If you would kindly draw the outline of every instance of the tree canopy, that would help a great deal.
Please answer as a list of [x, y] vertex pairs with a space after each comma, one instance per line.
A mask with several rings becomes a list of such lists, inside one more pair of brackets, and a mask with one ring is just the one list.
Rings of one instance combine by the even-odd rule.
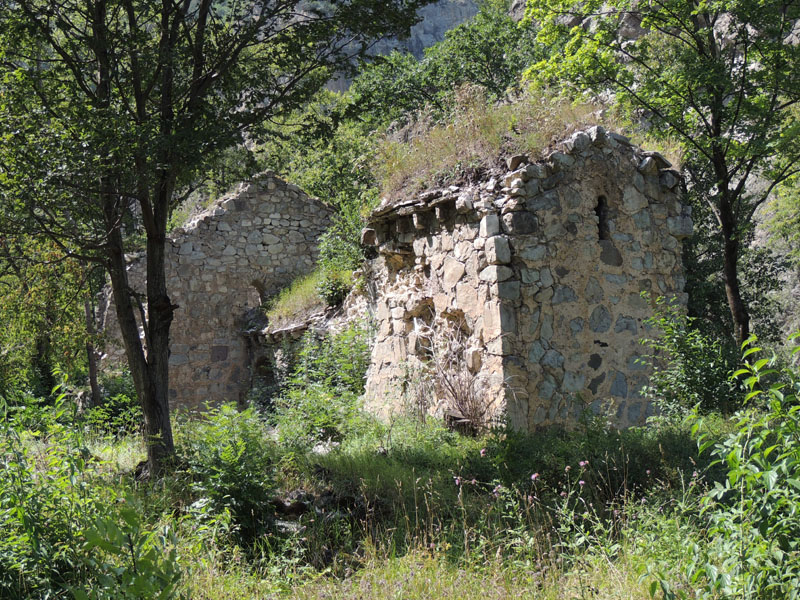
[[[416, 18], [416, 9], [427, 0], [349, 0], [333, 3], [290, 0], [63, 0], [0, 0], [0, 228], [6, 237], [22, 232], [48, 239], [68, 257], [101, 264], [109, 274], [122, 337], [136, 388], [144, 409], [149, 465], [156, 469], [173, 448], [167, 394], [169, 329], [175, 307], [169, 299], [164, 272], [166, 231], [170, 211], [197, 180], [198, 174], [225, 149], [244, 142], [246, 136], [268, 136], [273, 121], [304, 104], [335, 72], [348, 71], [374, 40], [386, 35], [404, 35]], [[147, 291], [139, 298], [128, 285], [125, 258], [134, 232], [146, 251]], [[140, 340], [138, 313], [146, 340]]]
[[529, 69], [529, 77], [542, 83], [560, 83], [581, 91], [613, 92], [620, 104], [634, 111], [637, 119], [658, 134], [668, 136], [680, 144], [684, 157], [684, 169], [690, 194], [697, 199], [695, 205], [710, 212], [721, 249], [726, 295], [737, 339], [741, 342], [750, 334], [750, 316], [740, 289], [739, 259], [756, 211], [779, 184], [800, 170], [800, 147], [794, 142], [800, 128], [795, 107], [800, 99], [800, 48], [788, 41], [796, 20], [800, 17], [800, 6], [791, 0], [654, 0], [646, 3], [633, 0], [585, 0], [528, 0], [527, 17], [540, 23], [539, 41], [564, 48]]

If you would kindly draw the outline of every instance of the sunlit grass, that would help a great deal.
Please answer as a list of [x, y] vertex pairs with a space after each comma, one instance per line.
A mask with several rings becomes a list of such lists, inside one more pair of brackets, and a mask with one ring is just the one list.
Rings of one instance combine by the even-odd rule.
[[651, 139], [626, 127], [626, 122], [606, 106], [597, 102], [579, 101], [556, 95], [546, 90], [528, 91], [512, 102], [489, 103], [480, 87], [467, 86], [457, 91], [454, 111], [448, 122], [433, 122], [423, 113], [411, 126], [404, 141], [389, 134], [378, 144], [374, 167], [384, 195], [390, 196], [462, 178], [467, 171], [497, 166], [504, 155], [523, 154], [536, 158], [553, 144], [565, 139], [574, 132], [595, 125], [630, 134], [634, 142], [662, 152], [671, 160], [676, 161], [680, 158], [675, 148], [662, 141], [657, 144]]
[[286, 324], [325, 307], [325, 303], [321, 298], [317, 290], [323, 276], [321, 269], [317, 269], [311, 273], [294, 281], [280, 292], [269, 304], [266, 313], [270, 323], [274, 327], [278, 327], [282, 324]]

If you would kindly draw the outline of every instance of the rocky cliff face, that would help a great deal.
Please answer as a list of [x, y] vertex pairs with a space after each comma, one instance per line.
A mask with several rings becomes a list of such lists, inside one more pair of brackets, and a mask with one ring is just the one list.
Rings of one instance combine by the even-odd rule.
[[405, 40], [389, 40], [379, 43], [375, 48], [378, 54], [386, 54], [395, 49], [412, 53], [416, 58], [422, 58], [425, 49], [442, 40], [447, 31], [473, 17], [478, 11], [478, 2], [474, 0], [441, 0], [420, 10], [421, 21], [411, 29], [410, 37]]
[[[478, 11], [478, 2], [474, 0], [441, 0], [418, 11], [422, 20], [411, 29], [408, 39], [403, 40], [389, 39], [378, 42], [373, 48], [373, 53], [377, 55], [386, 55], [395, 50], [412, 53], [417, 59], [422, 57], [425, 49], [444, 39], [446, 32], [476, 15]], [[340, 78], [329, 82], [328, 88], [334, 91], [344, 91], [349, 87], [351, 80], [344, 78]]]

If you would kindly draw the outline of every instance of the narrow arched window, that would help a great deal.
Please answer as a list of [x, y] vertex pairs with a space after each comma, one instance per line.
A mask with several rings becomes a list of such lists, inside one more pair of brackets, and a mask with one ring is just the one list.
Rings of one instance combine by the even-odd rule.
[[598, 232], [599, 240], [610, 240], [610, 231], [608, 221], [608, 205], [606, 197], [602, 195], [599, 195], [595, 211], [598, 218]]

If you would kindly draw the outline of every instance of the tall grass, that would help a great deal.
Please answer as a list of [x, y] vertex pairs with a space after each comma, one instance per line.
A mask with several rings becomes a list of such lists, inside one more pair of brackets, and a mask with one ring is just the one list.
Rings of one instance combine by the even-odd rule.
[[596, 124], [618, 131], [629, 130], [635, 142], [661, 151], [677, 162], [680, 158], [675, 148], [668, 143], [654, 141], [644, 132], [633, 129], [609, 107], [597, 101], [571, 99], [544, 89], [529, 89], [513, 100], [496, 103], [489, 101], [481, 86], [466, 85], [456, 91], [449, 118], [444, 121], [435, 121], [424, 111], [400, 135], [393, 133], [384, 136], [378, 144], [373, 166], [383, 194], [390, 196], [414, 191], [422, 187], [462, 179], [472, 171], [498, 166], [502, 157], [515, 154], [526, 154], [535, 158], [553, 144], [566, 138], [574, 132]]

